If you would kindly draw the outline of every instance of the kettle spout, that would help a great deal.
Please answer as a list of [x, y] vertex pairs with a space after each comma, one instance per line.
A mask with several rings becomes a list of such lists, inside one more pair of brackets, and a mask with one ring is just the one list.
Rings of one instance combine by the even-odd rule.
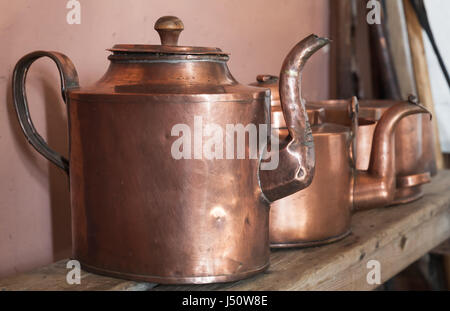
[[316, 52], [330, 42], [328, 39], [319, 37], [315, 35], [310, 35], [295, 45], [285, 59], [283, 63], [280, 75], [279, 89], [281, 106], [286, 124], [291, 140], [273, 152], [279, 152], [279, 165], [274, 170], [260, 170], [259, 174], [261, 189], [268, 200], [272, 202], [292, 194], [309, 186], [312, 181], [314, 174], [315, 162], [314, 145], [311, 128], [309, 123], [305, 106], [305, 101], [302, 97], [301, 86], [303, 68], [310, 57]]
[[411, 102], [402, 102], [395, 105], [385, 112], [376, 127], [373, 139], [370, 162], [369, 167], [367, 171], [357, 171], [354, 192], [354, 209], [360, 210], [389, 205], [394, 199], [396, 187], [395, 148], [393, 136], [397, 125], [401, 119], [407, 116], [415, 114], [426, 113], [431, 114], [427, 109], [419, 104]]

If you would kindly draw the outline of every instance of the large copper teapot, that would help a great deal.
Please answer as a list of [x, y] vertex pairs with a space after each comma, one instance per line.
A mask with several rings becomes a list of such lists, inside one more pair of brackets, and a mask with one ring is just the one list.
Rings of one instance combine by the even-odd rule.
[[[411, 115], [401, 120], [397, 126], [395, 132], [396, 185], [396, 193], [391, 205], [406, 203], [416, 200], [423, 196], [422, 185], [431, 181], [431, 176], [435, 176], [437, 172], [434, 154], [434, 139], [432, 131], [432, 124], [429, 117], [425, 115]], [[384, 113], [391, 107], [403, 101], [383, 100], [359, 100], [359, 116], [370, 121], [378, 122]], [[356, 169], [365, 170], [368, 168], [371, 155], [374, 127], [366, 129], [359, 128], [357, 140], [358, 150], [358, 157], [356, 163]], [[346, 115], [347, 105], [346, 100], [326, 100], [328, 101], [315, 102], [312, 104], [325, 108], [324, 121], [342, 124], [347, 124], [349, 121], [347, 113]], [[408, 101], [416, 102], [415, 98], [411, 96]]]
[[[428, 112], [422, 106], [408, 102], [396, 104], [386, 111], [377, 123], [358, 118], [359, 107], [357, 99], [346, 101], [347, 107], [344, 113], [348, 121], [345, 125], [327, 122], [326, 109], [317, 105], [307, 105], [312, 128], [316, 158], [316, 167], [314, 179], [310, 187], [285, 198], [272, 203], [270, 213], [270, 239], [272, 247], [302, 247], [325, 244], [341, 239], [350, 233], [351, 225], [351, 214], [358, 210], [387, 206], [395, 197], [395, 174], [396, 168], [394, 138], [395, 129], [400, 120], [409, 115]], [[280, 140], [289, 139], [283, 116], [280, 112], [279, 97], [276, 91], [277, 77], [266, 75], [257, 76], [258, 81], [255, 85], [272, 88], [272, 125], [279, 129]], [[371, 146], [370, 161], [367, 170], [355, 170], [358, 154], [357, 135], [365, 132], [373, 133], [373, 142]]]
[[[327, 39], [311, 36], [296, 45], [286, 59], [281, 76], [285, 83], [281, 92], [292, 139], [279, 153], [279, 164], [270, 170], [260, 169], [262, 158], [266, 161], [276, 154], [272, 150], [251, 159], [248, 140], [244, 148], [246, 157], [226, 159], [219, 156], [207, 159], [202, 152], [209, 142], [201, 137], [208, 124], [216, 124], [215, 134], [230, 124], [255, 124], [260, 138], [268, 133], [260, 133], [258, 125], [269, 125], [269, 90], [242, 85], [235, 80], [227, 67], [228, 55], [217, 48], [177, 46], [178, 37], [184, 26], [177, 17], [161, 17], [154, 26], [161, 36], [162, 45], [115, 45], [111, 50], [109, 68], [103, 77], [92, 86], [80, 88], [76, 70], [69, 58], [61, 53], [40, 51], [29, 54], [20, 59], [14, 70], [13, 96], [18, 118], [28, 141], [44, 156], [69, 174], [72, 212], [73, 255], [86, 270], [118, 277], [162, 283], [200, 283], [232, 281], [253, 275], [269, 266], [269, 203], [307, 187], [311, 182], [314, 171], [314, 148], [304, 105], [297, 91], [302, 66], [313, 53], [328, 43]], [[70, 152], [68, 160], [51, 149], [36, 131], [30, 118], [25, 91], [26, 74], [31, 64], [40, 57], [48, 57], [55, 62], [61, 75], [62, 93], [68, 109]], [[180, 139], [188, 139], [186, 144], [177, 145]]]

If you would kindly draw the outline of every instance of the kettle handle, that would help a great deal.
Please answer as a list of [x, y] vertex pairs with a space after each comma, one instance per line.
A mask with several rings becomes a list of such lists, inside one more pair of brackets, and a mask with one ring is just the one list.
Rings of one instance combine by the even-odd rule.
[[39, 134], [35, 128], [31, 119], [25, 88], [25, 83], [28, 70], [34, 61], [42, 57], [48, 57], [54, 61], [60, 73], [62, 96], [67, 105], [67, 91], [72, 89], [79, 88], [79, 82], [77, 73], [75, 67], [68, 57], [63, 54], [57, 52], [41, 51], [36, 51], [22, 57], [15, 66], [13, 74], [13, 100], [15, 108], [22, 130], [28, 141], [37, 151], [50, 161], [62, 169], [68, 174], [69, 172], [69, 161], [57, 152], [51, 149], [43, 138]]

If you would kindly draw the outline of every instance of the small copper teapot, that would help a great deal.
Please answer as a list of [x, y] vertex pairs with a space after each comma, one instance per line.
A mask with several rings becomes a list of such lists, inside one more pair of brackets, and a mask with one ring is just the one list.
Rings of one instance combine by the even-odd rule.
[[[227, 159], [219, 157], [207, 158], [203, 153], [207, 141], [201, 138], [208, 123], [217, 125], [216, 133], [229, 124], [253, 124], [261, 135], [258, 125], [269, 125], [269, 90], [241, 85], [232, 76], [227, 65], [229, 56], [218, 48], [177, 46], [178, 36], [185, 26], [177, 17], [167, 16], [156, 21], [155, 27], [161, 38], [161, 45], [115, 45], [111, 50], [109, 68], [103, 77], [92, 86], [80, 88], [75, 67], [66, 55], [55, 52], [36, 51], [21, 58], [15, 67], [13, 79], [13, 94], [16, 111], [25, 136], [37, 151], [68, 173], [70, 180], [73, 244], [73, 255], [86, 270], [123, 278], [161, 283], [206, 283], [238, 280], [264, 270], [269, 266], [269, 203], [307, 187], [311, 182], [314, 172], [314, 148], [304, 105], [297, 91], [303, 65], [316, 51], [328, 43], [327, 39], [310, 36], [298, 43], [287, 57], [282, 69], [282, 102], [292, 139], [279, 152], [279, 164], [271, 170], [262, 170], [261, 157], [249, 158], [249, 142], [244, 148], [247, 157]], [[62, 94], [68, 109], [70, 153], [68, 160], [51, 149], [36, 131], [30, 117], [25, 91], [25, 80], [30, 64], [42, 57], [48, 57], [56, 63], [61, 76]], [[180, 138], [189, 140], [185, 145], [174, 145]], [[194, 148], [192, 156], [191, 128]]]
[[[396, 126], [400, 120], [409, 115], [429, 112], [420, 105], [406, 102], [396, 104], [386, 111], [375, 126], [375, 122], [358, 118], [359, 105], [356, 98], [347, 101], [346, 117], [349, 121], [346, 125], [326, 122], [326, 109], [316, 105], [308, 105], [308, 116], [312, 117], [311, 123], [315, 147], [316, 165], [314, 180], [308, 188], [272, 203], [270, 213], [270, 246], [279, 248], [290, 247], [302, 247], [326, 244], [343, 238], [351, 232], [351, 214], [358, 210], [386, 206], [393, 200], [395, 193], [395, 149], [393, 136]], [[281, 115], [278, 102], [279, 97], [276, 93], [277, 77], [268, 75], [260, 75], [254, 85], [272, 88], [272, 125], [279, 129], [280, 140], [290, 139]], [[357, 136], [360, 132], [370, 131], [374, 127], [372, 150], [368, 170], [355, 170], [358, 155]]]
[[[430, 118], [425, 115], [411, 115], [401, 120], [397, 126], [395, 132], [396, 185], [396, 193], [394, 198], [390, 205], [408, 203], [423, 197], [422, 185], [431, 181], [431, 177], [437, 174], [436, 164], [434, 154], [434, 145], [432, 129]], [[360, 117], [371, 121], [378, 122], [384, 113], [391, 107], [405, 101], [383, 100], [359, 100], [359, 113]], [[360, 170], [368, 170], [372, 147], [373, 135], [376, 126], [370, 128], [359, 128], [357, 141], [358, 151], [358, 158], [356, 162], [356, 168]], [[347, 109], [347, 104], [345, 100], [329, 100], [312, 103], [316, 106], [323, 107], [325, 110], [323, 119], [329, 122], [341, 124], [347, 124], [349, 121], [348, 116], [345, 112]], [[417, 99], [413, 96], [410, 96], [408, 101], [416, 103]]]

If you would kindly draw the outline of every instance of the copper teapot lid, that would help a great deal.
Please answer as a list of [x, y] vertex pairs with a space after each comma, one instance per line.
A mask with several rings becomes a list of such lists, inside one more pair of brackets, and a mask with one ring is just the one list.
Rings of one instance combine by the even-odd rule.
[[229, 53], [222, 52], [220, 48], [206, 47], [178, 46], [178, 39], [180, 34], [184, 28], [183, 22], [178, 17], [172, 16], [163, 16], [156, 21], [154, 28], [159, 34], [161, 41], [161, 45], [128, 44], [116, 44], [108, 51], [112, 51], [115, 54], [142, 54], [147, 53], [152, 54], [156, 54], [161, 57], [168, 55], [213, 55], [220, 56], [228, 58]]
[[281, 106], [280, 102], [279, 89], [279, 79], [278, 77], [274, 75], [265, 74], [261, 74], [256, 76], [256, 82], [249, 84], [252, 86], [262, 87], [270, 89], [271, 93], [271, 106]]

